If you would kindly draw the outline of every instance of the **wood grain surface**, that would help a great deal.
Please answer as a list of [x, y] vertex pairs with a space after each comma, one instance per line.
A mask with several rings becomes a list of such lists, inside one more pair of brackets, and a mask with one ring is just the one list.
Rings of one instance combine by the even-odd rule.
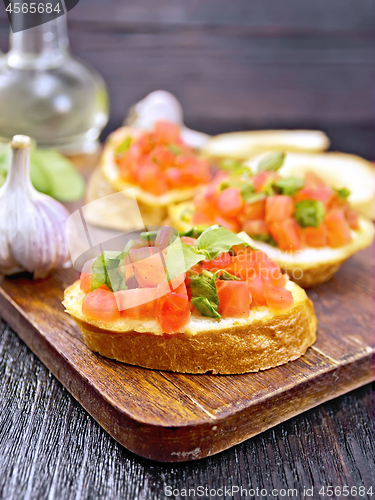
[[[202, 458], [224, 450], [316, 405], [367, 383], [372, 380], [371, 311], [371, 253], [370, 249], [352, 258], [332, 281], [311, 292], [319, 321], [318, 340], [302, 358], [277, 368], [261, 372], [235, 376], [187, 375], [148, 370], [119, 363], [101, 357], [87, 348], [75, 323], [63, 310], [61, 303], [64, 288], [77, 278], [77, 273], [73, 269], [58, 272], [46, 280], [32, 282], [26, 277], [8, 278], [2, 282], [0, 290], [0, 313], [32, 350], [83, 406], [113, 437], [130, 450], [144, 457], [158, 461], [177, 462]], [[354, 282], [349, 277], [355, 274], [356, 278]]]

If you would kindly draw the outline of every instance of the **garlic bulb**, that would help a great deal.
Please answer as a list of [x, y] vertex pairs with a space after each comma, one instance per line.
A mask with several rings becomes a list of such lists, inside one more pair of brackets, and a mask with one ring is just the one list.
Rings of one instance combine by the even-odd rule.
[[0, 189], [0, 273], [9, 275], [26, 270], [33, 274], [35, 278], [43, 278], [53, 269], [63, 267], [69, 260], [69, 252], [66, 231], [66, 221], [70, 213], [58, 202], [49, 196], [39, 193], [32, 185], [29, 172], [29, 161], [31, 141], [30, 137], [21, 135], [15, 135], [11, 143], [12, 151], [12, 158], [10, 168], [5, 183]]
[[181, 135], [185, 143], [194, 148], [202, 148], [209, 138], [209, 135], [187, 128], [183, 123], [183, 111], [180, 103], [174, 95], [167, 91], [159, 90], [150, 93], [142, 100], [137, 103], [130, 109], [129, 114], [124, 124], [146, 130], [151, 130], [158, 120], [166, 120], [170, 122], [175, 123], [181, 126]]

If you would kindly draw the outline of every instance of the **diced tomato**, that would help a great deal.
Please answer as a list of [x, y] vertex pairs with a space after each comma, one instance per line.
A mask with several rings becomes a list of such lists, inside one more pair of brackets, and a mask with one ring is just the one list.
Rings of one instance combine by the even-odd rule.
[[163, 330], [163, 332], [168, 333], [183, 332], [187, 323], [189, 322], [191, 313], [186, 287], [184, 283], [174, 291], [163, 296], [158, 299], [157, 318]]
[[323, 223], [317, 228], [310, 226], [306, 227], [303, 231], [306, 244], [311, 247], [315, 247], [317, 248], [327, 246], [327, 229], [324, 223]]
[[91, 289], [91, 287], [92, 273], [88, 273], [82, 272], [80, 276], [80, 289], [86, 293], [88, 293]]
[[189, 237], [185, 236], [184, 236], [182, 237], [181, 238], [181, 242], [190, 246], [194, 246], [197, 240], [194, 238]]
[[349, 225], [352, 230], [358, 230], [359, 228], [359, 224], [358, 215], [354, 210], [350, 208], [349, 204], [347, 204], [345, 208], [345, 214]]
[[196, 186], [196, 185], [209, 182], [211, 178], [208, 162], [195, 156], [191, 155], [180, 155], [176, 160], [176, 166], [181, 169], [181, 186]]
[[263, 220], [248, 220], [243, 223], [242, 229], [248, 234], [251, 235], [267, 234], [268, 232], [267, 225], [265, 221]]
[[327, 214], [325, 220], [325, 224], [327, 228], [328, 232], [328, 245], [334, 248], [342, 246], [347, 244], [351, 242], [351, 237], [349, 225], [346, 219], [343, 209], [335, 209]]
[[132, 144], [129, 149], [123, 154], [119, 155], [116, 159], [120, 172], [121, 177], [126, 177], [130, 176], [134, 177], [136, 174], [140, 160], [142, 154], [138, 144]]
[[210, 271], [214, 272], [219, 270], [222, 269], [226, 269], [232, 265], [233, 261], [233, 259], [229, 253], [225, 252], [223, 253], [218, 255], [216, 259], [210, 260], [204, 260], [202, 263], [203, 268]]
[[219, 305], [218, 312], [224, 317], [248, 317], [250, 313], [250, 305], [252, 300], [248, 285], [245, 281], [228, 281], [218, 279], [216, 283], [219, 301]]
[[237, 233], [239, 231], [240, 227], [239, 221], [234, 218], [228, 216], [224, 217], [223, 217], [219, 215], [215, 217], [215, 223], [220, 225], [228, 229], [233, 232]]
[[142, 155], [146, 155], [150, 153], [154, 146], [153, 134], [151, 133], [143, 132], [139, 137], [132, 145], [136, 144], [140, 151]]
[[267, 304], [271, 309], [278, 310], [285, 310], [290, 309], [293, 305], [294, 301], [292, 293], [284, 288], [278, 288], [268, 283], [264, 283], [264, 295], [266, 299]]
[[165, 170], [164, 174], [166, 181], [168, 187], [172, 189], [174, 188], [178, 188], [181, 184], [181, 171], [179, 168], [175, 167], [170, 167]]
[[311, 171], [307, 171], [305, 175], [305, 186], [313, 189], [325, 186], [325, 184], [323, 181], [315, 172]]
[[121, 313], [121, 317], [134, 319], [155, 318], [158, 293], [157, 288], [136, 288], [134, 289], [121, 290], [114, 293], [117, 305], [117, 306]]
[[207, 201], [212, 202], [216, 202], [217, 195], [219, 194], [221, 184], [227, 179], [228, 175], [225, 171], [221, 171], [216, 174], [214, 178], [206, 187], [204, 191], [204, 196]]
[[266, 305], [266, 300], [264, 294], [264, 285], [260, 277], [257, 277], [254, 273], [252, 278], [247, 279], [247, 283], [254, 302], [258, 305]]
[[156, 165], [152, 163], [146, 163], [138, 168], [137, 174], [137, 180], [141, 188], [157, 196], [164, 194], [167, 190], [167, 184], [164, 175]]
[[290, 218], [283, 221], [277, 222], [273, 222], [267, 226], [271, 235], [276, 242], [278, 247], [282, 250], [288, 251], [289, 250], [295, 251], [301, 249], [303, 245], [301, 229], [293, 218]]
[[168, 246], [170, 241], [172, 237], [177, 232], [171, 227], [167, 226], [163, 226], [158, 230], [155, 241], [155, 247], [162, 249], [164, 249]]
[[212, 220], [219, 214], [218, 209], [216, 204], [216, 200], [211, 200], [207, 199], [204, 195], [204, 193], [199, 193], [196, 197], [194, 201], [196, 210], [197, 212], [201, 212], [203, 213]]
[[279, 177], [275, 172], [269, 171], [261, 171], [252, 178], [252, 179], [254, 185], [256, 193], [257, 192], [261, 191], [264, 186], [273, 179], [275, 179]]
[[322, 201], [326, 206], [330, 203], [332, 199], [335, 195], [334, 191], [328, 186], [323, 185], [323, 186], [315, 188], [309, 187], [304, 187], [296, 194], [295, 199], [295, 203], [308, 199]]
[[195, 225], [210, 225], [213, 223], [212, 219], [205, 214], [201, 212], [195, 212], [192, 218], [192, 223]]
[[129, 255], [127, 255], [125, 261], [125, 277], [126, 281], [130, 279], [134, 274], [134, 269], [130, 259]]
[[294, 209], [294, 204], [292, 196], [280, 195], [276, 195], [272, 196], [266, 198], [266, 213], [265, 218], [267, 222], [271, 222], [282, 221], [291, 217], [292, 217]]
[[176, 157], [175, 156], [170, 149], [163, 145], [156, 145], [149, 155], [150, 160], [154, 162], [163, 168], [163, 169], [174, 165]]
[[147, 247], [139, 249], [134, 249], [130, 250], [129, 255], [131, 261], [133, 265], [135, 276], [140, 287], [155, 287], [160, 283], [165, 280], [166, 274], [164, 266], [163, 255], [160, 249], [153, 247]]
[[238, 189], [229, 187], [229, 188], [223, 190], [219, 195], [217, 201], [217, 206], [221, 214], [225, 217], [233, 217], [237, 215], [242, 209], [243, 205], [243, 199]]
[[263, 220], [265, 217], [265, 215], [266, 199], [264, 199], [256, 202], [252, 203], [245, 204], [244, 209], [244, 216], [246, 219], [253, 220]]
[[177, 124], [165, 121], [159, 121], [155, 124], [154, 133], [154, 137], [156, 142], [160, 144], [167, 144], [165, 145], [174, 144], [178, 144], [181, 142], [180, 135], [180, 129]]
[[82, 303], [82, 313], [89, 318], [104, 322], [113, 322], [120, 318], [120, 313], [113, 293], [108, 290], [104, 290], [102, 287], [88, 293]]

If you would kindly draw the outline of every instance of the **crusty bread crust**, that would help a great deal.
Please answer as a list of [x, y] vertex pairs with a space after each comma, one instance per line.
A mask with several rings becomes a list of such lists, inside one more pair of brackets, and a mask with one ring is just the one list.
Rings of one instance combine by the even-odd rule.
[[106, 357], [130, 364], [154, 369], [196, 374], [209, 372], [224, 374], [237, 374], [268, 369], [298, 358], [315, 342], [317, 323], [312, 303], [304, 291], [296, 283], [289, 282], [287, 286], [294, 296], [294, 306], [286, 311], [271, 311], [265, 307], [252, 308], [249, 318], [243, 319], [232, 319], [228, 318], [216, 320], [199, 316], [193, 317], [186, 329], [186, 333], [163, 334], [149, 321], [149, 332], [145, 331], [145, 322], [121, 320], [116, 324], [93, 321], [83, 316], [81, 306], [84, 295], [79, 289], [79, 281], [65, 291], [64, 303], [66, 310], [76, 321], [89, 348]]

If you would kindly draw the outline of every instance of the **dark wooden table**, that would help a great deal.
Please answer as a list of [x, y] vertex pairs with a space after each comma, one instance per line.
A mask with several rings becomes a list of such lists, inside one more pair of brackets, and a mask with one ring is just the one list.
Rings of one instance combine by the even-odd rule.
[[[322, 486], [365, 486], [366, 490], [374, 484], [375, 436], [371, 416], [372, 394], [370, 385], [366, 386], [309, 411], [231, 449], [209, 458], [194, 462], [172, 465], [147, 461], [129, 452], [116, 442], [92, 419], [9, 328], [4, 324], [0, 325], [0, 498], [8, 500], [15, 499], [157, 499], [168, 498], [165, 493], [167, 486], [180, 490], [199, 487], [217, 489], [227, 486], [260, 489], [267, 490], [270, 498], [283, 498], [284, 492], [271, 497], [272, 490], [297, 489], [294, 498], [303, 498], [303, 489], [314, 487], [314, 498], [325, 498], [317, 494]], [[367, 495], [361, 497], [353, 495], [348, 498], [373, 498]]]
[[[373, 113], [371, 105], [373, 50], [372, 30], [373, 0], [316, 0], [312, 2], [269, 0], [262, 2], [215, 0], [136, 0], [82, 0], [69, 15], [71, 45], [76, 53], [97, 68], [106, 79], [113, 104], [106, 133], [120, 124], [130, 105], [155, 88], [164, 88], [175, 93], [184, 106], [187, 123], [192, 127], [210, 133], [259, 127], [315, 127], [327, 131], [332, 140], [332, 148], [359, 154], [373, 160]], [[167, 498], [164, 488], [183, 489], [233, 487], [258, 488], [258, 495], [246, 498], [261, 498], [261, 488], [267, 489], [269, 498], [288, 498], [287, 490], [272, 494], [272, 490], [297, 489], [294, 498], [304, 498], [303, 490], [314, 486], [313, 498], [326, 498], [318, 493], [322, 486], [372, 487], [375, 495], [375, 435], [372, 417], [373, 393], [369, 385], [309, 411], [223, 453], [197, 462], [175, 465], [166, 465], [147, 461], [127, 451], [103, 431], [8, 327], [0, 321], [0, 499], [124, 499], [139, 500]], [[0, 11], [0, 48], [6, 51], [9, 26], [2, 5]], [[361, 496], [353, 490], [345, 498], [373, 498], [370, 494]], [[219, 494], [198, 496], [199, 490], [189, 498], [219, 498]]]

